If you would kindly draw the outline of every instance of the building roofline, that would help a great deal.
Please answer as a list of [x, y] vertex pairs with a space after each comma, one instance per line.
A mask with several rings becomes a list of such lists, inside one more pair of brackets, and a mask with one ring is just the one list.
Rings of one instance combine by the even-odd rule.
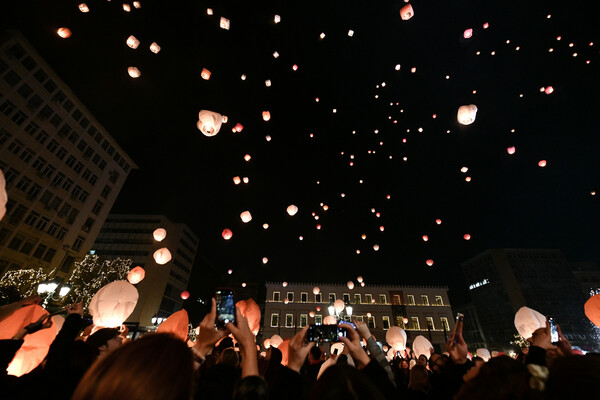
[[[419, 288], [438, 289], [442, 289], [449, 290], [447, 286], [427, 285], [396, 285], [374, 284], [365, 284], [365, 288], [368, 287], [408, 288]], [[310, 286], [314, 285], [319, 286], [319, 285], [326, 286], [340, 286], [347, 287], [347, 283], [336, 283], [314, 282], [288, 282], [288, 286], [291, 285], [305, 285]], [[264, 285], [282, 285], [284, 281], [266, 281]], [[359, 284], [358, 287], [362, 287]]]

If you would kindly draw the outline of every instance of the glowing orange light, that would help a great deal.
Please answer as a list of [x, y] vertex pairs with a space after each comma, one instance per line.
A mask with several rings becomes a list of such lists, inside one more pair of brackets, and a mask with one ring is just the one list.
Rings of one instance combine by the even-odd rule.
[[222, 237], [226, 240], [230, 240], [232, 238], [233, 234], [231, 230], [226, 228], [222, 232]]
[[57, 33], [60, 37], [64, 39], [69, 38], [72, 34], [69, 28], [62, 27], [57, 30]]
[[428, 259], [427, 261], [426, 259], [426, 263], [428, 266], [432, 266], [434, 263], [434, 261], [432, 259]]

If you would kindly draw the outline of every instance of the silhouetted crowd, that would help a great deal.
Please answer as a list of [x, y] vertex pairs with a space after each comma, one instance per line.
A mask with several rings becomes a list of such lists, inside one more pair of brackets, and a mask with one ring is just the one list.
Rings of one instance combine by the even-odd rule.
[[[256, 342], [245, 317], [236, 309], [236, 324], [228, 324], [225, 330], [215, 329], [216, 307], [214, 299], [212, 308], [201, 323], [196, 342], [192, 343], [167, 333], [149, 333], [133, 341], [127, 340], [119, 329], [103, 328], [92, 333], [84, 329], [82, 304], [75, 304], [66, 308], [68, 315], [40, 365], [28, 373], [18, 377], [8, 374], [7, 369], [27, 336], [52, 326], [47, 314], [24, 326], [15, 326], [13, 338], [0, 340], [0, 399], [38, 399], [42, 398], [83, 400], [98, 399], [245, 399], [459, 399], [539, 399], [600, 398], [600, 353], [577, 355], [572, 353], [571, 345], [559, 330], [559, 342], [551, 343], [549, 325], [536, 330], [528, 341], [531, 345], [514, 358], [501, 355], [485, 360], [479, 357], [470, 358], [462, 333], [462, 325], [458, 325], [446, 344], [446, 352], [415, 356], [409, 349], [396, 352], [390, 361], [362, 321], [354, 321], [355, 328], [347, 324], [340, 325], [347, 335], [339, 339], [344, 343], [342, 354], [331, 354], [327, 357], [316, 343], [306, 341], [307, 325], [293, 337], [284, 351], [274, 347], [259, 355]], [[0, 307], [0, 324], [20, 308], [38, 302], [39, 298], [30, 298]]]

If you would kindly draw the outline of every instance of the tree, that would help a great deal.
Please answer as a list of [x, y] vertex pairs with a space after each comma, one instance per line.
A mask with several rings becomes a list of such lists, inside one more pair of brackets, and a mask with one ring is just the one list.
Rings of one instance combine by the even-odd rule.
[[38, 284], [46, 280], [48, 276], [41, 268], [35, 269], [30, 268], [28, 269], [14, 269], [6, 272], [0, 281], [0, 288], [4, 294], [16, 291], [21, 298], [33, 295], [37, 293], [37, 288]]
[[522, 350], [522, 349], [530, 346], [530, 343], [519, 334], [515, 334], [514, 336], [515, 340], [509, 343], [517, 347]]

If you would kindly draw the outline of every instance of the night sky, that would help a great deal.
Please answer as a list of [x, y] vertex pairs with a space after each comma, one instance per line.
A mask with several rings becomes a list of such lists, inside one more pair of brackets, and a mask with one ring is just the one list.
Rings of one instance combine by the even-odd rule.
[[[231, 282], [275, 280], [342, 283], [362, 275], [367, 283], [448, 284], [455, 295], [465, 290], [460, 263], [491, 247], [560, 248], [570, 261], [599, 261], [600, 223], [600, 183], [600, 133], [597, 126], [600, 56], [599, 8], [595, 1], [413, 1], [414, 16], [405, 22], [398, 13], [404, 1], [141, 1], [142, 8], [125, 12], [120, 1], [87, 1], [90, 13], [82, 13], [74, 1], [12, 1], [1, 8], [2, 26], [20, 30], [140, 167], [130, 174], [112, 212], [162, 214], [177, 222], [185, 222], [201, 238], [190, 289], [193, 295], [211, 277], [225, 276]], [[200, 109], [227, 115], [229, 119], [217, 136], [206, 137], [195, 127]], [[476, 122], [467, 126], [457, 123], [457, 108], [471, 103], [478, 107]], [[55, 30], [67, 26], [73, 33], [69, 39], [60, 39]], [[125, 44], [131, 34], [142, 42], [135, 51]], [[138, 67], [142, 76], [134, 80], [126, 73], [129, 66]], [[231, 21], [230, 31], [218, 27], [221, 15]], [[234, 185], [234, 176], [249, 177], [249, 184]], [[252, 222], [242, 224], [240, 213], [249, 210]], [[292, 218], [285, 211], [291, 203], [300, 209]], [[163, 49], [155, 55], [147, 47], [156, 41]], [[233, 237], [227, 241], [220, 235], [224, 228], [232, 229]], [[208, 81], [200, 78], [203, 67], [213, 73]], [[245, 127], [239, 134], [231, 131], [237, 122]], [[271, 112], [271, 121], [263, 122], [262, 111]], [[464, 39], [464, 30], [473, 28], [472, 38]], [[550, 95], [539, 90], [550, 86], [555, 90]]]

